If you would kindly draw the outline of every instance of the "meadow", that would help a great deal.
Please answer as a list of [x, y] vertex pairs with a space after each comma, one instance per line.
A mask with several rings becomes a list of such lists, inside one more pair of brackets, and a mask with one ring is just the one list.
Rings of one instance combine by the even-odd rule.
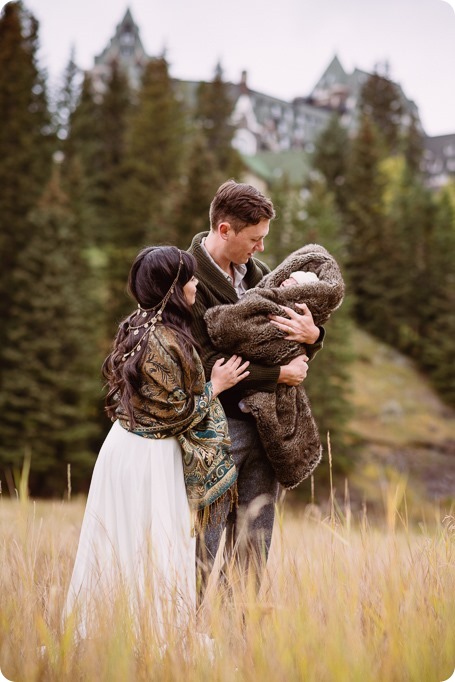
[[270, 680], [339, 682], [440, 682], [452, 676], [455, 666], [455, 519], [451, 509], [426, 508], [419, 519], [408, 517], [405, 488], [392, 484], [383, 494], [383, 514], [370, 518], [367, 507], [353, 513], [347, 495], [339, 503], [334, 495], [323, 505], [296, 506], [280, 501], [268, 569], [258, 596], [251, 582], [237, 580], [228, 598], [212, 583], [198, 628], [208, 630], [217, 643], [212, 653], [198, 646], [192, 631], [181, 646], [170, 633], [168, 647], [163, 653], [146, 631], [135, 636], [129, 620], [120, 613], [101, 618], [97, 636], [77, 645], [71, 625], [62, 626], [61, 615], [74, 559], [85, 500], [34, 501], [19, 493], [16, 499], [0, 496], [0, 668], [5, 678], [18, 682], [94, 680], [113, 682], [152, 680], [243, 681]]

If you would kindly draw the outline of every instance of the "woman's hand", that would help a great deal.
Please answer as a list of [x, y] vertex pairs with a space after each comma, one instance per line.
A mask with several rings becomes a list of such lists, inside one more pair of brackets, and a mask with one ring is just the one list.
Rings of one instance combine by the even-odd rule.
[[286, 333], [286, 339], [292, 341], [296, 341], [300, 343], [314, 344], [318, 339], [320, 334], [320, 330], [314, 323], [312, 313], [305, 303], [300, 304], [295, 304], [302, 310], [302, 314], [297, 313], [292, 309], [286, 306], [280, 306], [291, 319], [280, 316], [273, 315], [269, 318], [272, 324], [282, 331]]
[[213, 366], [210, 379], [211, 380], [214, 392], [214, 396], [216, 396], [223, 391], [235, 385], [240, 381], [248, 376], [250, 372], [246, 371], [249, 361], [242, 362], [242, 357], [233, 354], [227, 361], [223, 358], [218, 359]]

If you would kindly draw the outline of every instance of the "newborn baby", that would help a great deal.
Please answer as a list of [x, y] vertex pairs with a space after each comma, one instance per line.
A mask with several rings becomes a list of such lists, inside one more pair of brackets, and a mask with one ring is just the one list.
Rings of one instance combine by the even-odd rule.
[[283, 281], [280, 285], [280, 287], [284, 287], [291, 286], [314, 283], [319, 282], [319, 279], [316, 273], [307, 271], [295, 271], [290, 274], [288, 278]]

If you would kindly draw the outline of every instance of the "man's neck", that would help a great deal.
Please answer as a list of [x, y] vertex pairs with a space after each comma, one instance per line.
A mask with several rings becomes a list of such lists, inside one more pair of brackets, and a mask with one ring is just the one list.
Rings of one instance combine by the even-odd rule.
[[212, 258], [222, 270], [232, 277], [233, 275], [233, 267], [231, 261], [223, 254], [223, 245], [219, 243], [217, 236], [211, 231], [210, 231], [204, 242], [204, 246]]

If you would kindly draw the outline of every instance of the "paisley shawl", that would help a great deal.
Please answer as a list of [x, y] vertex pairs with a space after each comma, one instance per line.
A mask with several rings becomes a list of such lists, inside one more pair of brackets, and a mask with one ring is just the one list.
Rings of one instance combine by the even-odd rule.
[[213, 394], [212, 382], [206, 382], [203, 367], [198, 354], [194, 351], [195, 369], [191, 367], [181, 348], [175, 332], [159, 323], [154, 332], [150, 333], [142, 361], [141, 369], [144, 381], [132, 401], [135, 426], [131, 427], [128, 416], [117, 409], [119, 422], [126, 430], [146, 438], [159, 439], [176, 436], [182, 449], [184, 476], [189, 505], [194, 511], [201, 512], [200, 517], [205, 522], [208, 517], [209, 507], [229, 491], [233, 501], [237, 472], [229, 452], [230, 442], [225, 414], [220, 402]]

